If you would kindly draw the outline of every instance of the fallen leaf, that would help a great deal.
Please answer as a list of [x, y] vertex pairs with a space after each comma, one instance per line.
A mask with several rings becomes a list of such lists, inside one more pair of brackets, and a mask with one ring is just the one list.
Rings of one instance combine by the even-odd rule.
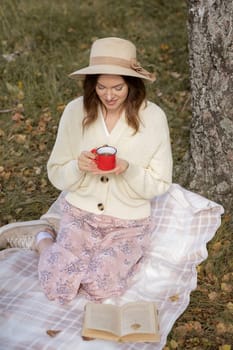
[[44, 188], [48, 186], [48, 183], [46, 179], [42, 178], [41, 181], [41, 186], [40, 184], [41, 188]]
[[221, 290], [225, 292], [231, 292], [232, 290], [232, 286], [229, 284], [225, 283], [221, 283]]
[[230, 272], [230, 273], [225, 274], [222, 279], [222, 281], [227, 282], [231, 281], [232, 278], [233, 280], [233, 273]]
[[166, 51], [170, 49], [168, 48], [170, 48], [168, 44], [164, 43], [163, 42], [160, 46], [160, 48], [162, 51]]
[[59, 112], [63, 112], [65, 108], [66, 105], [64, 104], [59, 104], [61, 105], [57, 105], [57, 111]]
[[20, 144], [24, 144], [26, 141], [26, 135], [21, 134], [17, 134], [13, 136], [13, 140], [17, 143]]
[[24, 93], [21, 89], [17, 95], [17, 97], [19, 100], [23, 100], [24, 98]]
[[178, 336], [184, 336], [186, 333], [195, 331], [201, 334], [203, 330], [202, 329], [201, 323], [197, 321], [191, 321], [179, 326], [176, 327], [176, 332]]
[[36, 190], [36, 186], [34, 182], [32, 181], [28, 181], [26, 191], [28, 192], [32, 192]]
[[14, 54], [16, 53], [12, 53], [10, 54], [3, 54], [2, 56], [7, 62], [11, 62], [15, 61], [15, 60], [17, 56], [17, 55]]
[[227, 324], [226, 326], [223, 322], [219, 322], [216, 326], [217, 334], [223, 334], [227, 332]]
[[41, 167], [38, 167], [34, 166], [33, 168], [35, 172], [36, 175], [40, 175], [42, 170]]
[[218, 295], [216, 292], [211, 292], [208, 294], [208, 298], [212, 301], [216, 300], [216, 299]]
[[171, 340], [170, 343], [171, 348], [173, 349], [177, 349], [178, 348], [178, 344], [175, 340]]
[[0, 177], [4, 179], [5, 180], [9, 180], [9, 179], [11, 176], [12, 172], [8, 170], [5, 170], [4, 167], [0, 166]]
[[186, 325], [182, 325], [180, 326], [176, 326], [175, 330], [177, 337], [184, 337], [189, 330], [187, 329]]
[[18, 81], [18, 85], [17, 83], [19, 89], [22, 90], [23, 88], [23, 82], [22, 81]]
[[50, 337], [54, 337], [62, 331], [60, 330], [47, 330], [46, 332]]
[[6, 82], [6, 87], [9, 93], [14, 94], [12, 95], [16, 95], [18, 94], [20, 90], [19, 90], [18, 86], [11, 84], [8, 82]]
[[226, 306], [228, 307], [226, 308], [232, 312], [233, 312], [233, 303], [232, 302], [228, 302]]
[[77, 30], [73, 29], [75, 28], [69, 27], [67, 31], [69, 33], [75, 32]]
[[141, 325], [137, 323], [135, 323], [131, 325], [131, 327], [133, 330], [137, 330], [142, 327], [141, 326]]
[[45, 143], [40, 143], [39, 145], [39, 149], [40, 151], [44, 151], [47, 147]]
[[231, 345], [226, 344], [221, 346], [220, 345], [219, 350], [231, 350]]
[[94, 338], [84, 336], [82, 336], [82, 339], [85, 341], [90, 341], [96, 339]]
[[200, 322], [196, 321], [190, 321], [189, 323], [192, 328], [193, 329], [199, 332], [203, 331], [202, 330], [202, 327]]
[[232, 218], [232, 216], [228, 214], [227, 213], [224, 217], [224, 221], [226, 222], [230, 222]]
[[14, 121], [19, 122], [24, 119], [24, 116], [20, 113], [16, 112], [12, 117], [11, 119]]
[[170, 74], [173, 78], [177, 79], [181, 77], [181, 76], [182, 75], [177, 72], [170, 72]]
[[175, 302], [179, 300], [179, 295], [177, 294], [175, 295], [169, 297], [169, 298], [171, 302]]
[[222, 248], [222, 243], [221, 242], [217, 242], [213, 244], [212, 248], [214, 252], [217, 252], [221, 250]]
[[16, 107], [17, 112], [21, 113], [24, 112], [24, 107], [22, 103], [18, 103]]

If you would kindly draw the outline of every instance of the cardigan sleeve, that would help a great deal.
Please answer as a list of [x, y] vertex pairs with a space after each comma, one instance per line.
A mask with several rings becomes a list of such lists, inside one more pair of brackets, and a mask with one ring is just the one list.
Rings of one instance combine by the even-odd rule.
[[122, 174], [122, 180], [121, 182], [122, 190], [124, 190], [127, 195], [133, 199], [151, 199], [156, 196], [160, 195], [166, 192], [169, 188], [172, 182], [172, 168], [173, 164], [169, 131], [166, 117], [163, 112], [160, 119], [159, 131], [159, 141], [147, 166], [145, 167], [137, 163], [137, 164], [130, 161], [128, 169]]
[[[77, 125], [76, 126], [78, 118], [77, 113], [81, 112], [70, 103], [67, 106], [64, 111], [59, 124], [56, 140], [49, 159], [47, 165], [47, 170], [49, 179], [54, 186], [60, 190], [74, 191], [78, 188], [84, 177], [84, 173], [79, 170], [77, 162], [78, 142], [80, 137], [79, 133], [81, 129], [81, 127]], [[73, 137], [73, 129], [77, 130], [76, 131], [76, 138]]]

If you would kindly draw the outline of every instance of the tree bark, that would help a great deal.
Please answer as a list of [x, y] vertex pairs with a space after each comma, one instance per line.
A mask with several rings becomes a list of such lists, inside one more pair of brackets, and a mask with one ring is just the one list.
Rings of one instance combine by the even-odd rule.
[[233, 0], [188, 0], [188, 20], [190, 76], [192, 97], [192, 115], [190, 135], [190, 146], [189, 155], [186, 159], [186, 170], [188, 166], [189, 188], [210, 198], [222, 204], [232, 208], [233, 188]]

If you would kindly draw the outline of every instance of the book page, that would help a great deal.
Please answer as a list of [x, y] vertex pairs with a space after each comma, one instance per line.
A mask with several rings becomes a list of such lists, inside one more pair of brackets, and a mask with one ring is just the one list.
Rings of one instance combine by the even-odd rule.
[[145, 302], [139, 302], [137, 303], [129, 303], [125, 305], [121, 308], [121, 336], [134, 333], [136, 334], [143, 333], [158, 333], [157, 324], [157, 320], [155, 312], [154, 304]]
[[85, 325], [84, 323], [85, 328], [98, 330], [110, 332], [119, 335], [120, 329], [119, 314], [119, 310], [116, 306], [108, 304], [103, 304], [88, 303], [86, 304], [85, 321]]

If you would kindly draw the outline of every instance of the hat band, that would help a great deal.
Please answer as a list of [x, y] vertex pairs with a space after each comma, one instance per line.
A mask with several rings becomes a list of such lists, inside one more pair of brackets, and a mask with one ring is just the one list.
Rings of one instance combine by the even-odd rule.
[[[131, 68], [131, 62], [125, 59], [108, 56], [97, 56], [95, 57], [91, 57], [90, 60], [90, 65], [117, 65], [126, 68]], [[136, 59], [135, 60], [136, 62]]]
[[155, 81], [155, 75], [151, 73], [144, 69], [136, 59], [136, 58], [130, 60], [130, 61], [125, 59], [108, 56], [98, 56], [94, 57], [90, 57], [90, 66], [93, 65], [114, 65], [134, 70], [137, 73], [151, 80], [151, 81]]

